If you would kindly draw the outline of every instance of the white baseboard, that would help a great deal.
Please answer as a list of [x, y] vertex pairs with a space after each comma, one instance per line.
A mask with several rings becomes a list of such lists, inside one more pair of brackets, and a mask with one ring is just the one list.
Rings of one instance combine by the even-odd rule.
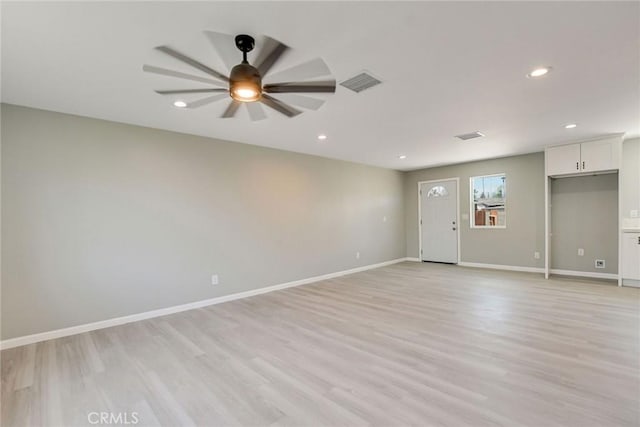
[[603, 279], [618, 280], [618, 274], [610, 273], [587, 272], [567, 270], [557, 269], [550, 269], [550, 273], [559, 275], [580, 277], [593, 278]]
[[342, 276], [412, 260], [411, 258], [400, 258], [392, 260], [327, 274], [265, 287], [218, 297], [175, 306], [168, 307], [130, 315], [45, 332], [0, 341], [0, 349], [7, 349], [91, 331], [162, 316], [222, 303], [275, 291], [330, 279]]
[[[539, 273], [543, 273], [545, 272], [544, 268], [515, 266], [501, 265], [479, 263], [459, 262], [458, 266], [491, 269], [524, 272]], [[578, 271], [555, 269], [550, 269], [550, 274], [564, 275], [567, 276], [581, 277], [603, 279], [618, 280], [618, 275], [611, 273], [586, 272]], [[632, 283], [630, 286], [634, 286]]]
[[638, 287], [640, 288], [640, 280], [627, 279], [623, 279], [622, 282], [622, 284], [623, 286]]
[[416, 258], [410, 257], [405, 258], [406, 261], [417, 262], [421, 262], [420, 258], [414, 257]]
[[545, 272], [544, 268], [518, 266], [502, 265], [479, 263], [463, 262], [459, 262], [458, 265], [460, 266], [467, 267], [480, 268], [500, 270], [511, 271], [523, 272], [538, 273], [543, 273]]

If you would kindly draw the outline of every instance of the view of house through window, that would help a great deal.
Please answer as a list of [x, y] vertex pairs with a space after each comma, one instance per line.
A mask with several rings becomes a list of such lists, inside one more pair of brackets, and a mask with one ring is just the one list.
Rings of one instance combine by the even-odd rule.
[[505, 174], [496, 174], [492, 175], [471, 177], [470, 181], [471, 195], [471, 227], [506, 227], [506, 213], [505, 209], [506, 201], [506, 178]]

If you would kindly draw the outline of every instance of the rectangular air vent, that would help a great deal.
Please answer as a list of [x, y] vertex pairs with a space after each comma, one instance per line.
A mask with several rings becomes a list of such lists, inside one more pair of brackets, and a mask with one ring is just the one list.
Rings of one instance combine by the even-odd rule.
[[463, 141], [486, 136], [480, 132], [477, 131], [475, 132], [465, 134], [457, 135], [455, 137], [461, 140], [465, 140]]
[[380, 84], [382, 82], [378, 79], [365, 72], [363, 72], [355, 76], [340, 83], [340, 85], [357, 93], [359, 93], [365, 90]]

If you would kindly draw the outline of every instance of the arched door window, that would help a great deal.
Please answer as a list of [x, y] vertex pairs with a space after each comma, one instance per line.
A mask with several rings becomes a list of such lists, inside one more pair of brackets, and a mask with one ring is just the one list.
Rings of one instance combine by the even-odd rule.
[[445, 187], [444, 187], [440, 185], [435, 185], [437, 186], [434, 186], [429, 190], [427, 194], [427, 198], [431, 198], [448, 196], [449, 194]]

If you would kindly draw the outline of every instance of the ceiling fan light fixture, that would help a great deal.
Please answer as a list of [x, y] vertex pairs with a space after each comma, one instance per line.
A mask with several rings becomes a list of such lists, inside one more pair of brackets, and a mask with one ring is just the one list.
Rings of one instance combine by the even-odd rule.
[[235, 87], [232, 92], [232, 96], [235, 100], [246, 102], [250, 102], [258, 100], [260, 96], [260, 92], [256, 89], [251, 87], [245, 87], [241, 86], [239, 87]]
[[237, 65], [232, 69], [230, 76], [229, 91], [230, 95], [234, 100], [242, 102], [254, 102], [260, 100], [262, 93], [262, 84], [259, 71], [254, 67], [247, 63], [244, 62]]

